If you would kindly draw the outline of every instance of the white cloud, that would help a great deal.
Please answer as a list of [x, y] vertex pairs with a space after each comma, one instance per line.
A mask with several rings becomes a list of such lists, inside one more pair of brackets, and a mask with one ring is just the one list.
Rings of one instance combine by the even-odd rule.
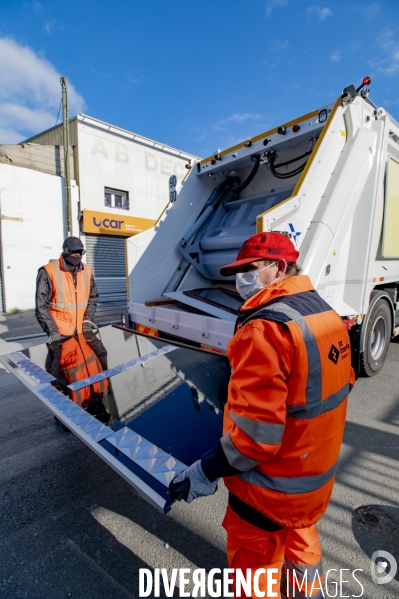
[[341, 51], [337, 50], [339, 51], [335, 51], [331, 56], [331, 61], [335, 62], [339, 62], [341, 59]]
[[390, 98], [383, 100], [383, 105], [392, 106], [399, 106], [399, 100], [394, 100]]
[[192, 136], [196, 142], [202, 142], [202, 149], [198, 150], [198, 155], [209, 155], [217, 148], [227, 148], [266, 129], [268, 125], [263, 122], [264, 115], [255, 113], [245, 112], [241, 113], [235, 112], [229, 116], [215, 121], [200, 125], [194, 124], [190, 118], [185, 117], [184, 122], [185, 128]]
[[56, 22], [55, 20], [45, 21], [44, 28], [45, 32], [49, 35], [51, 35]]
[[[21, 45], [9, 38], [0, 38], [0, 79], [2, 83], [0, 87], [0, 143], [17, 143], [28, 137], [54, 126], [60, 105], [61, 95], [60, 75], [51, 63], [28, 47]], [[68, 100], [69, 116], [83, 111], [85, 103], [82, 97], [68, 81]]]
[[279, 7], [283, 7], [287, 5], [289, 1], [290, 0], [269, 0], [266, 4], [266, 17], [270, 17], [272, 14], [274, 9]]
[[325, 20], [327, 18], [333, 14], [332, 10], [330, 8], [326, 7], [323, 8], [319, 6], [309, 6], [306, 12], [309, 17], [315, 16], [321, 21]]
[[257, 120], [263, 117], [259, 114], [245, 113], [233, 113], [232, 115], [226, 118], [219, 121], [220, 124], [225, 124], [230, 122], [241, 123], [248, 120]]
[[366, 18], [370, 19], [374, 18], [380, 13], [381, 9], [381, 4], [377, 2], [374, 2], [374, 3], [364, 6], [361, 10], [366, 17]]
[[146, 84], [146, 81], [144, 75], [140, 72], [138, 71], [134, 72], [132, 71], [127, 73], [127, 80], [128, 82], [133, 84], [134, 85], [142, 85]]
[[373, 67], [377, 69], [378, 71], [390, 76], [396, 75], [399, 71], [399, 42], [395, 37], [393, 30], [386, 28], [382, 32], [376, 39], [373, 46], [377, 48], [380, 53], [375, 53], [372, 60], [368, 63]]
[[273, 69], [277, 67], [277, 65], [275, 63], [268, 60], [263, 60], [262, 63], [263, 64], [267, 66], [268, 67]]
[[283, 41], [278, 38], [276, 39], [271, 41], [268, 46], [268, 51], [271, 52], [276, 52], [278, 53], [289, 48], [289, 43], [288, 39]]

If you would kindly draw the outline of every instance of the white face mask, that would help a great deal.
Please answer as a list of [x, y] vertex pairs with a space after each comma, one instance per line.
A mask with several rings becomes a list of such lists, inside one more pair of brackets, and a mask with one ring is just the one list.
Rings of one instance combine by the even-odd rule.
[[267, 286], [261, 283], [259, 277], [259, 273], [277, 263], [273, 261], [273, 263], [259, 270], [255, 270], [243, 273], [236, 273], [236, 288], [241, 297], [245, 300], [249, 299], [253, 295], [263, 288]]

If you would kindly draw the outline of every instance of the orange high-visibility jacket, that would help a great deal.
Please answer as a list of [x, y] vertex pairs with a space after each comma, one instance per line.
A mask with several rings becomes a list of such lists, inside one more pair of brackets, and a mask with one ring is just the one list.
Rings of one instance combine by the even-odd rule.
[[348, 393], [354, 381], [348, 333], [339, 316], [314, 290], [307, 276], [296, 276], [279, 282], [260, 291], [243, 305], [242, 324], [229, 343], [228, 354], [232, 369], [221, 444], [229, 464], [241, 471], [237, 475], [225, 477], [225, 483], [231, 493], [278, 524], [289, 527], [306, 527], [316, 522], [327, 508], [332, 491], [344, 429]]
[[[80, 335], [63, 341], [60, 358], [60, 367], [65, 378], [69, 384], [85, 379], [104, 371], [97, 356], [83, 335]], [[87, 386], [79, 390], [70, 392], [72, 401], [83, 407], [87, 401], [91, 399], [93, 392], [99, 394], [103, 393], [108, 387], [108, 380], [106, 379]]]
[[76, 276], [76, 288], [72, 273], [68, 270], [64, 269], [62, 255], [59, 260], [48, 263], [44, 267], [47, 272], [52, 284], [52, 295], [50, 303], [50, 312], [58, 328], [60, 334], [64, 336], [70, 336], [76, 333], [81, 333], [83, 324], [84, 317], [90, 295], [90, 287], [92, 272], [91, 266], [83, 263], [83, 269], [77, 271]]

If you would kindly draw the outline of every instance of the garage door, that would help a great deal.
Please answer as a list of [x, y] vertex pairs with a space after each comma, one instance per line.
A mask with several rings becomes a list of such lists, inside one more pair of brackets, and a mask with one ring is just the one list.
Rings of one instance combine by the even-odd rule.
[[85, 235], [86, 262], [92, 267], [100, 297], [96, 315], [97, 322], [119, 322], [121, 313], [126, 311], [127, 302], [126, 287], [125, 246], [125, 238], [120, 236], [100, 235]]

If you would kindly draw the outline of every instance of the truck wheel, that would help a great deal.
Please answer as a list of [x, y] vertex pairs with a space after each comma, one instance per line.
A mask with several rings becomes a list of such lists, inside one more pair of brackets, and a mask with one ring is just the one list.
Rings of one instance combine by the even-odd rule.
[[389, 347], [392, 329], [392, 320], [390, 308], [385, 300], [379, 300], [373, 305], [371, 313], [366, 325], [366, 329], [364, 341], [364, 351], [361, 357], [361, 370], [363, 375], [371, 377], [377, 374], [381, 369], [384, 363]]

